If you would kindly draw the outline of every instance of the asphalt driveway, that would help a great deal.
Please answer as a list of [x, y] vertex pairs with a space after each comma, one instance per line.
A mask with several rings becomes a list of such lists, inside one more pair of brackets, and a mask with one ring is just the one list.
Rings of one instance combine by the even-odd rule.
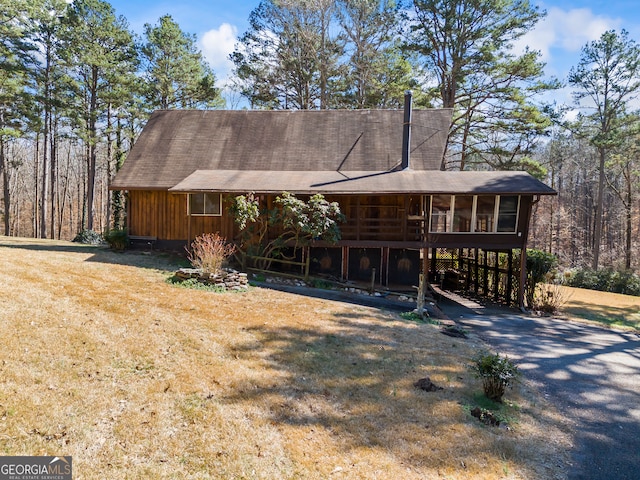
[[574, 426], [575, 449], [572, 453], [572, 464], [568, 479], [609, 479], [613, 480], [640, 479], [640, 335], [555, 319], [524, 315], [514, 309], [486, 308], [468, 303], [464, 305], [443, 299], [439, 305], [446, 315], [487, 342], [493, 349], [515, 360], [523, 372], [568, 419]]

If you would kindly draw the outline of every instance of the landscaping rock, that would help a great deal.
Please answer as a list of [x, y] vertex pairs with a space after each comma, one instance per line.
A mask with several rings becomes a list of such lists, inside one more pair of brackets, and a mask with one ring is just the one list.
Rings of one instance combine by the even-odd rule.
[[173, 274], [181, 280], [196, 279], [200, 282], [222, 288], [237, 291], [247, 290], [249, 286], [247, 274], [231, 269], [225, 269], [213, 274], [204, 272], [200, 269], [186, 268], [181, 268]]
[[440, 390], [443, 390], [443, 387], [438, 386], [433, 383], [428, 376], [415, 382], [414, 385], [415, 387], [423, 390], [428, 392], [432, 392]]

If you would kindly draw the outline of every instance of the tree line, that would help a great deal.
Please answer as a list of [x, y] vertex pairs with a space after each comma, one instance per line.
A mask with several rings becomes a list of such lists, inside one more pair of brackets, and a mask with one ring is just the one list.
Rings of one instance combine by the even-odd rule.
[[159, 108], [214, 108], [223, 105], [214, 74], [197, 48], [195, 36], [185, 33], [169, 15], [161, 17], [155, 25], [146, 24], [141, 39], [132, 33], [125, 18], [117, 15], [110, 4], [100, 0], [0, 0], [0, 170], [2, 185], [4, 234], [52, 238], [68, 238], [83, 230], [100, 230], [113, 225], [122, 225], [124, 210], [121, 192], [108, 193], [109, 181], [122, 164], [144, 121], [150, 112]]
[[[261, 0], [250, 14], [247, 30], [239, 37], [231, 58], [234, 68], [230, 89], [242, 95], [250, 109], [368, 109], [401, 107], [404, 91], [412, 89], [417, 107], [452, 108], [454, 113], [442, 169], [526, 170], [558, 189], [559, 197], [538, 202], [534, 218], [532, 245], [558, 254], [565, 265], [610, 265], [622, 259], [626, 268], [634, 268], [633, 252], [638, 229], [637, 116], [634, 104], [640, 85], [638, 46], [625, 32], [609, 31], [583, 48], [581, 58], [566, 79], [546, 78], [540, 53], [532, 49], [515, 50], [513, 45], [542, 19], [546, 13], [526, 0]], [[5, 235], [69, 238], [80, 231], [122, 226], [125, 200], [120, 192], [108, 192], [109, 181], [122, 164], [148, 114], [158, 108], [224, 108], [224, 101], [215, 76], [197, 48], [195, 36], [184, 32], [168, 14], [138, 37], [105, 0], [0, 0], [0, 173], [3, 181], [2, 208]], [[575, 104], [563, 106], [544, 101], [563, 85], [574, 91]]]

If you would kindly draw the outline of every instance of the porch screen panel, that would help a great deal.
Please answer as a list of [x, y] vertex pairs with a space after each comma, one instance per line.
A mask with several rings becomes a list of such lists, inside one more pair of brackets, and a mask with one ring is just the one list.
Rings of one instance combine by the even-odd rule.
[[431, 210], [430, 229], [431, 232], [450, 232], [451, 214], [451, 205], [452, 199], [451, 195], [433, 195], [432, 198]]
[[473, 196], [455, 196], [454, 205], [453, 228], [453, 232], [470, 232], [471, 228], [473, 203]]
[[475, 228], [475, 232], [494, 232], [494, 223], [496, 199], [495, 196], [481, 195], [477, 197]]
[[519, 201], [519, 196], [500, 196], [497, 229], [498, 232], [515, 232], [517, 224]]

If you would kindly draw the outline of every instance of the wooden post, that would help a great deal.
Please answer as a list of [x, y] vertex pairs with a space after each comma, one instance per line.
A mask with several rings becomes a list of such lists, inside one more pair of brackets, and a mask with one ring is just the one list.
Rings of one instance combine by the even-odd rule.
[[416, 314], [423, 316], [424, 314], [425, 295], [426, 287], [426, 283], [425, 274], [419, 274], [419, 282], [417, 299]]
[[474, 252], [475, 258], [474, 268], [475, 272], [474, 285], [474, 292], [477, 296], [478, 295], [479, 289], [479, 249], [475, 248]]
[[370, 289], [370, 293], [374, 294], [375, 286], [376, 268], [372, 268], [371, 281]]
[[525, 310], [524, 300], [524, 296], [526, 280], [527, 276], [526, 265], [527, 256], [526, 246], [521, 249], [520, 268], [520, 280], [518, 288], [518, 305], [521, 310]]
[[513, 280], [513, 250], [511, 249], [508, 254], [508, 265], [507, 280], [506, 297], [507, 305], [510, 306], [512, 305]]
[[494, 284], [493, 288], [494, 292], [494, 299], [495, 301], [499, 301], [499, 285], [500, 281], [499, 258], [499, 252], [497, 251], [495, 252], [494, 253], [495, 257], [494, 272]]
[[310, 248], [311, 247], [307, 246], [303, 249], [303, 255], [305, 255], [304, 268], [304, 278], [305, 282], [308, 282], [309, 278], [310, 266]]

